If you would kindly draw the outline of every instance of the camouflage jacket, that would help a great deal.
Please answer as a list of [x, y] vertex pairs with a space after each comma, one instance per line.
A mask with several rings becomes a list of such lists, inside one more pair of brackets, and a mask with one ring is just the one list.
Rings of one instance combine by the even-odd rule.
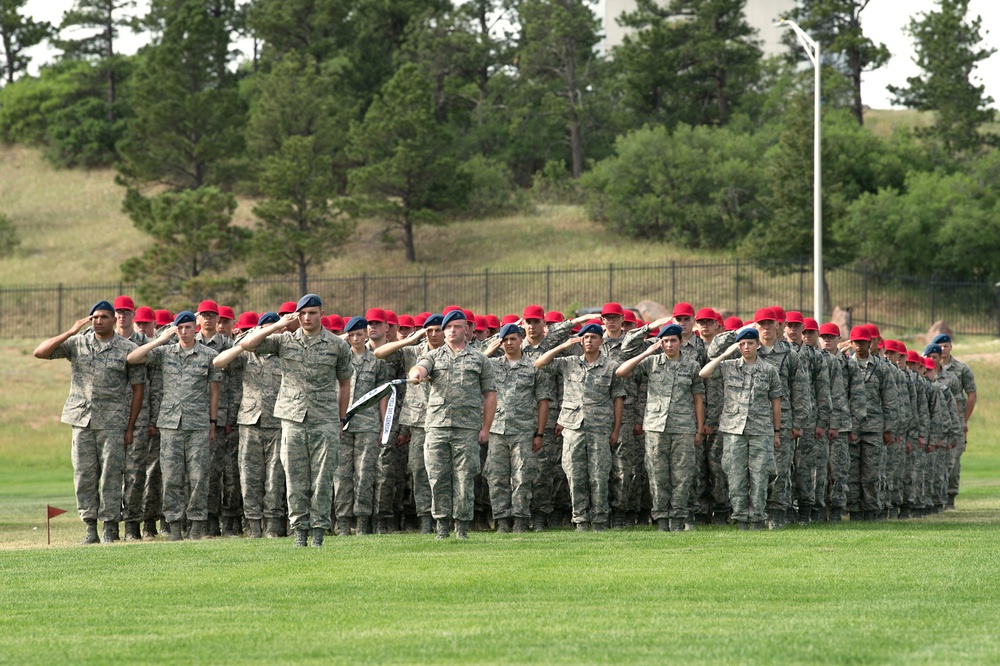
[[548, 366], [554, 374], [560, 376], [563, 389], [563, 402], [557, 423], [565, 428], [577, 430], [604, 431], [610, 432], [614, 425], [614, 401], [620, 397], [624, 399], [626, 394], [625, 382], [615, 374], [619, 364], [602, 353], [593, 364], [588, 364], [584, 355], [558, 358], [554, 359]]
[[538, 403], [543, 400], [550, 400], [552, 393], [550, 375], [543, 370], [535, 368], [533, 361], [524, 355], [512, 365], [505, 357], [489, 359], [493, 369], [497, 390], [497, 410], [490, 432], [498, 434], [515, 434], [534, 433], [537, 426], [537, 413]]
[[[753, 366], [746, 364], [742, 357], [722, 361], [714, 373], [721, 376], [724, 389], [723, 410], [719, 426], [721, 432], [730, 434], [760, 436], [774, 436], [774, 421], [771, 400], [782, 397], [783, 391], [780, 378], [773, 365], [761, 362], [760, 357]], [[782, 428], [789, 428], [783, 421]]]
[[483, 394], [496, 391], [496, 387], [492, 365], [482, 352], [465, 347], [455, 352], [446, 344], [435, 350], [428, 351], [421, 356], [415, 366], [426, 369], [430, 382], [424, 428], [448, 427], [480, 430], [483, 426]]
[[704, 395], [705, 391], [704, 380], [698, 375], [701, 367], [693, 355], [680, 354], [677, 359], [671, 360], [664, 354], [654, 354], [643, 359], [632, 372], [637, 381], [647, 381], [647, 400], [642, 429], [652, 432], [679, 433], [696, 433], [698, 428], [694, 404], [694, 395]]
[[[158, 427], [163, 428], [191, 430], [209, 429], [210, 424], [209, 382], [220, 382], [220, 395], [223, 372], [211, 364], [217, 353], [203, 344], [196, 344], [190, 349], [183, 349], [179, 342], [152, 348], [146, 356], [146, 365], [160, 368], [163, 380], [163, 394], [157, 419]], [[218, 418], [220, 427], [223, 422]]]
[[890, 430], [897, 419], [897, 397], [893, 387], [892, 377], [887, 364], [872, 355], [864, 362], [857, 360], [864, 383], [866, 395], [866, 415], [859, 425], [855, 424], [855, 432], [866, 433], [882, 433]]
[[774, 368], [778, 375], [782, 390], [781, 408], [782, 412], [782, 428], [801, 429], [812, 425], [810, 418], [811, 410], [811, 393], [808, 374], [802, 366], [798, 354], [792, 350], [791, 346], [783, 340], [777, 340], [770, 350], [761, 345], [758, 350], [758, 360]]
[[[351, 352], [351, 360], [353, 371], [351, 382], [351, 404], [371, 390], [385, 384], [389, 378], [389, 367], [382, 359], [377, 359], [371, 351], [366, 349], [362, 354]], [[347, 430], [352, 433], [377, 433], [382, 431], [382, 425], [378, 402], [353, 415], [349, 423]]]
[[257, 352], [243, 352], [231, 365], [239, 363], [243, 380], [243, 387], [237, 421], [238, 425], [254, 425], [267, 429], [280, 428], [280, 420], [274, 416], [274, 410], [282, 379], [280, 359], [274, 355], [263, 355]]

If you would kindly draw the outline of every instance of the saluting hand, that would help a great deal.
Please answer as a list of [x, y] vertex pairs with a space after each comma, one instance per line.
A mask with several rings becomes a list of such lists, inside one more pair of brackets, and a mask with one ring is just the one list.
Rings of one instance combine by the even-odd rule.
[[284, 315], [283, 315], [279, 321], [274, 324], [280, 329], [278, 330], [286, 328], [291, 324], [298, 321], [298, 313], [289, 313]]
[[74, 323], [70, 330], [73, 335], [77, 334], [91, 323], [91, 316], [88, 316], [81, 319]]

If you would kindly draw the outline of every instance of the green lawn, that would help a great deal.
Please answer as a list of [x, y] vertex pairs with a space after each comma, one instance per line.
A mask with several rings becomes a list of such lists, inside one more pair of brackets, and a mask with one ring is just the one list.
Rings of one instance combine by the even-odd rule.
[[[957, 511], [917, 521], [792, 528], [780, 532], [742, 533], [729, 528], [700, 528], [697, 532], [665, 535], [648, 530], [578, 534], [565, 530], [523, 535], [474, 534], [464, 543], [407, 535], [328, 539], [324, 549], [294, 550], [288, 540], [221, 540], [76, 546], [83, 528], [74, 511], [68, 428], [57, 423], [68, 382], [68, 363], [36, 361], [28, 355], [34, 343], [16, 342], [0, 348], [0, 565], [0, 663], [212, 662], [577, 663], [997, 663], [1000, 650], [1000, 447], [993, 434], [1000, 431], [1000, 341], [979, 341], [955, 347], [976, 372], [981, 398], [972, 423]], [[53, 520], [53, 546], [45, 547], [44, 504], [70, 509]]]

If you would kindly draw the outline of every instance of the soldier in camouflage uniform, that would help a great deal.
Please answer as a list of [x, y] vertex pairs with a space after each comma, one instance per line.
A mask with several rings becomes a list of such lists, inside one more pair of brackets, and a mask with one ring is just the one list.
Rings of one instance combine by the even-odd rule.
[[[215, 440], [218, 417], [218, 405], [222, 373], [211, 364], [217, 352], [196, 341], [195, 314], [185, 311], [177, 315], [174, 325], [166, 330], [156, 339], [133, 351], [128, 357], [128, 363], [161, 368], [164, 390], [157, 422], [161, 435], [161, 470], [163, 478], [163, 513], [170, 526], [170, 541], [182, 539], [184, 519], [191, 521], [190, 539], [196, 540], [205, 535], [208, 512], [208, 491], [211, 443]], [[176, 334], [178, 342], [168, 345]]]
[[[159, 434], [155, 426], [155, 413], [159, 408], [159, 397], [162, 393], [162, 383], [158, 373], [147, 367], [143, 410], [146, 414], [146, 457], [143, 463], [143, 484], [141, 502], [141, 516], [143, 521], [142, 538], [146, 540], [154, 540], [158, 532], [155, 521], [161, 520], [161, 530], [166, 527], [160, 507], [160, 494], [162, 482], [159, 466], [159, 449], [160, 445]], [[141, 306], [135, 310], [134, 322], [135, 328], [145, 336], [147, 342], [156, 336], [156, 316], [152, 308]]]
[[930, 443], [934, 448], [931, 466], [930, 496], [933, 512], [940, 513], [944, 511], [948, 501], [948, 486], [951, 467], [952, 453], [965, 434], [963, 420], [955, 397], [947, 380], [943, 377], [942, 364], [943, 349], [939, 344], [933, 343], [925, 349], [925, 355], [934, 364], [932, 369], [929, 363], [927, 378], [931, 381], [934, 391], [930, 400], [930, 412], [931, 426]]
[[467, 539], [469, 524], [473, 517], [475, 476], [480, 472], [480, 446], [487, 443], [496, 409], [496, 390], [492, 365], [482, 352], [467, 348], [465, 314], [460, 310], [453, 310], [444, 316], [442, 325], [445, 335], [445, 345], [425, 353], [409, 371], [409, 378], [414, 381], [429, 380], [426, 421], [425, 460], [432, 496], [432, 514], [437, 521], [437, 538], [446, 539], [449, 535], [451, 519], [455, 519], [457, 539]]
[[[241, 372], [243, 387], [237, 421], [239, 432], [239, 469], [244, 515], [247, 521], [249, 538], [285, 536], [285, 476], [280, 457], [281, 422], [273, 414], [282, 378], [280, 360], [277, 356], [245, 352], [238, 344], [253, 327], [249, 327], [238, 337], [234, 346], [218, 355], [213, 363], [220, 368], [236, 365], [242, 366]], [[258, 321], [259, 328], [279, 321], [277, 313], [265, 313]]]
[[[62, 422], [72, 426], [72, 457], [78, 512], [88, 528], [83, 544], [98, 543], [97, 520], [103, 520], [103, 539], [107, 543], [117, 540], [122, 508], [122, 482], [127, 448], [132, 444], [134, 427], [142, 406], [145, 376], [141, 368], [129, 367], [125, 358], [136, 348], [133, 343], [117, 335], [114, 329], [114, 307], [102, 300], [91, 309], [90, 315], [77, 321], [68, 331], [42, 342], [34, 351], [34, 357], [45, 360], [65, 358], [71, 362], [72, 375], [70, 392], [62, 413]], [[79, 334], [90, 323], [94, 330]]]
[[[719, 462], [721, 467], [721, 438], [714, 433], [719, 420], [715, 417], [714, 427], [703, 427], [700, 447], [696, 447], [695, 456], [697, 468], [692, 495], [694, 509], [704, 522], [710, 524], [715, 519], [716, 524], [725, 524], [727, 519], [725, 505], [728, 500], [724, 500], [718, 516], [714, 516], [715, 510], [715, 496], [713, 492], [714, 477], [711, 457], [715, 451], [710, 447], [715, 446], [718, 453]], [[708, 349], [715, 338], [723, 330], [717, 312], [709, 308], [701, 308], [696, 314], [694, 320], [698, 335], [692, 336], [701, 341], [704, 364], [708, 362]], [[707, 426], [710, 412], [719, 413], [721, 409], [721, 403], [713, 408], [708, 386], [709, 382], [705, 382], [705, 393], [703, 397], [705, 420]]]
[[[262, 355], [275, 354], [281, 361], [282, 379], [273, 414], [281, 420], [281, 459], [285, 472], [290, 528], [295, 534], [294, 547], [305, 547], [311, 530], [313, 547], [322, 547], [325, 532], [332, 527], [333, 473], [338, 464], [340, 426], [349, 406], [352, 371], [350, 346], [321, 326], [322, 301], [316, 294], [306, 294], [296, 305], [297, 312], [284, 315], [278, 322], [251, 332], [239, 344], [244, 350]], [[295, 332], [281, 331], [294, 322], [300, 324]]]
[[887, 484], [889, 492], [889, 504], [887, 518], [897, 519], [905, 505], [905, 495], [907, 459], [912, 452], [913, 446], [910, 436], [918, 427], [916, 387], [905, 367], [905, 345], [895, 340], [885, 340], [884, 356], [893, 371], [897, 392], [898, 415], [895, 444], [889, 448], [887, 464]]
[[492, 513], [497, 532], [527, 532], [530, 520], [531, 490], [537, 470], [537, 454], [542, 448], [550, 398], [552, 393], [550, 378], [522, 353], [524, 331], [516, 324], [507, 324], [500, 329], [497, 339], [486, 348], [487, 357], [502, 347], [503, 356], [491, 359], [497, 390], [497, 411], [491, 427], [486, 469], [484, 473], [488, 483]]
[[942, 348], [941, 358], [940, 379], [948, 385], [958, 409], [958, 418], [962, 431], [962, 436], [957, 442], [956, 446], [949, 455], [948, 470], [949, 470], [946, 509], [955, 510], [955, 498], [959, 492], [961, 465], [961, 457], [966, 448], [967, 440], [968, 422], [974, 410], [977, 399], [977, 389], [973, 372], [967, 365], [953, 358], [951, 354], [953, 340], [946, 333], [934, 337], [933, 344], [937, 344]]
[[806, 376], [806, 382], [810, 391], [810, 410], [803, 437], [799, 441], [794, 454], [794, 480], [795, 498], [798, 504], [798, 524], [808, 525], [813, 518], [814, 509], [823, 506], [823, 500], [818, 494], [819, 476], [826, 476], [828, 463], [828, 443], [827, 434], [832, 412], [830, 377], [827, 363], [814, 347], [805, 343], [804, 336], [805, 320], [799, 311], [786, 312], [785, 337], [792, 349], [799, 355], [800, 369]]
[[[432, 503], [431, 490], [424, 459], [425, 419], [428, 387], [426, 383], [407, 386], [399, 416], [400, 431], [397, 437], [397, 446], [407, 446], [407, 470], [410, 475], [414, 506], [419, 523], [420, 534], [426, 535], [434, 532], [433, 518], [431, 514]], [[421, 327], [404, 340], [388, 343], [374, 351], [376, 357], [397, 364], [408, 373], [424, 353], [441, 347], [445, 343], [442, 327], [443, 317], [439, 314], [433, 314], [423, 320], [417, 319]]]
[[[722, 414], [724, 387], [721, 375], [717, 373], [705, 380], [706, 390], [706, 402], [703, 444], [707, 449], [710, 478], [713, 515], [713, 523], [717, 525], [728, 524], [732, 509], [729, 498], [728, 481], [722, 463], [724, 444], [724, 438], [719, 429]], [[735, 341], [736, 332], [742, 325], [742, 320], [736, 317], [731, 317], [725, 323], [725, 330], [715, 336], [706, 349], [707, 359], [713, 360], [726, 351]]]
[[770, 529], [779, 529], [788, 521], [792, 500], [792, 466], [796, 441], [802, 436], [804, 426], [810, 422], [811, 404], [808, 376], [798, 356], [788, 343], [778, 337], [778, 316], [772, 308], [762, 308], [755, 313], [754, 322], [760, 334], [760, 346], [757, 352], [758, 359], [776, 370], [782, 387], [781, 446], [774, 450], [776, 473], [769, 490], [767, 509]]
[[[139, 522], [143, 519], [143, 509], [142, 505], [149, 445], [148, 427], [149, 423], [148, 400], [148, 384], [143, 391], [143, 407], [136, 422], [131, 445], [126, 450], [123, 498], [123, 514], [122, 518], [125, 523], [125, 541], [142, 539]], [[114, 303], [117, 334], [138, 346], [145, 344], [148, 340], [146, 335], [134, 327], [135, 307], [133, 298], [124, 295], [116, 297]]]
[[[341, 434], [339, 462], [334, 477], [334, 510], [340, 536], [349, 536], [352, 522], [356, 524], [356, 535], [370, 534], [375, 480], [375, 469], [380, 447], [381, 435], [388, 402], [386, 396], [377, 404], [355, 413]], [[351, 403], [387, 382], [388, 365], [377, 357], [366, 347], [368, 322], [363, 317], [351, 317], [344, 328], [352, 352], [351, 359], [353, 371], [351, 383]]]
[[657, 336], [660, 342], [636, 357], [625, 361], [615, 373], [620, 377], [635, 376], [637, 380], [648, 380], [648, 397], [643, 424], [645, 443], [645, 463], [652, 496], [652, 517], [661, 531], [681, 531], [689, 521], [689, 505], [697, 472], [696, 449], [700, 449], [704, 422], [704, 381], [699, 375], [701, 367], [695, 359], [680, 353], [682, 327], [673, 324], [663, 327]]
[[928, 399], [929, 383], [923, 375], [923, 359], [915, 350], [908, 350], [905, 356], [900, 359], [914, 388], [914, 407], [915, 418], [912, 422], [910, 431], [907, 435], [907, 455], [904, 473], [904, 501], [898, 518], [902, 519], [919, 516], [923, 503], [921, 495], [925, 465], [927, 456], [927, 436], [930, 426], [929, 422]]
[[[563, 445], [562, 464], [567, 476], [573, 507], [573, 521], [578, 531], [587, 531], [589, 525], [596, 531], [604, 531], [607, 526], [609, 508], [608, 499], [608, 480], [611, 469], [611, 452], [619, 443], [626, 391], [624, 381], [615, 374], [619, 364], [607, 356], [603, 350], [605, 339], [601, 326], [593, 322], [582, 327], [579, 337], [571, 339], [544, 354], [535, 361], [536, 368], [549, 366], [552, 373], [560, 377], [563, 385], [563, 401], [558, 424], [563, 427]], [[583, 355], [557, 358], [564, 350], [582, 342]]]
[[[782, 395], [784, 390], [774, 365], [762, 361], [758, 355], [760, 334], [755, 328], [748, 326], [737, 330], [733, 344], [707, 364], [699, 373], [705, 380], [716, 374], [721, 374], [724, 388], [724, 403], [720, 426], [724, 439], [723, 464], [726, 473], [733, 519], [741, 530], [751, 529], [760, 530], [768, 516], [766, 512], [768, 483], [776, 474], [775, 451], [786, 445], [782, 436]], [[738, 351], [741, 358], [726, 360]]]

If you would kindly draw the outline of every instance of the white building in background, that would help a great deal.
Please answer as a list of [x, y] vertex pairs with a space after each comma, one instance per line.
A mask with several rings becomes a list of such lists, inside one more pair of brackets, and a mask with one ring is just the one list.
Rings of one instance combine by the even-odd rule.
[[[796, 7], [796, 0], [747, 0], [745, 13], [749, 24], [758, 31], [758, 36], [765, 57], [777, 55], [783, 52], [786, 48], [780, 41], [787, 28], [774, 28], [773, 23]], [[602, 20], [604, 35], [603, 48], [606, 54], [612, 48], [620, 44], [628, 30], [618, 25], [617, 19], [622, 13], [635, 11], [636, 5], [635, 0], [601, 0], [595, 8]], [[669, 0], [658, 0], [664, 4]]]

